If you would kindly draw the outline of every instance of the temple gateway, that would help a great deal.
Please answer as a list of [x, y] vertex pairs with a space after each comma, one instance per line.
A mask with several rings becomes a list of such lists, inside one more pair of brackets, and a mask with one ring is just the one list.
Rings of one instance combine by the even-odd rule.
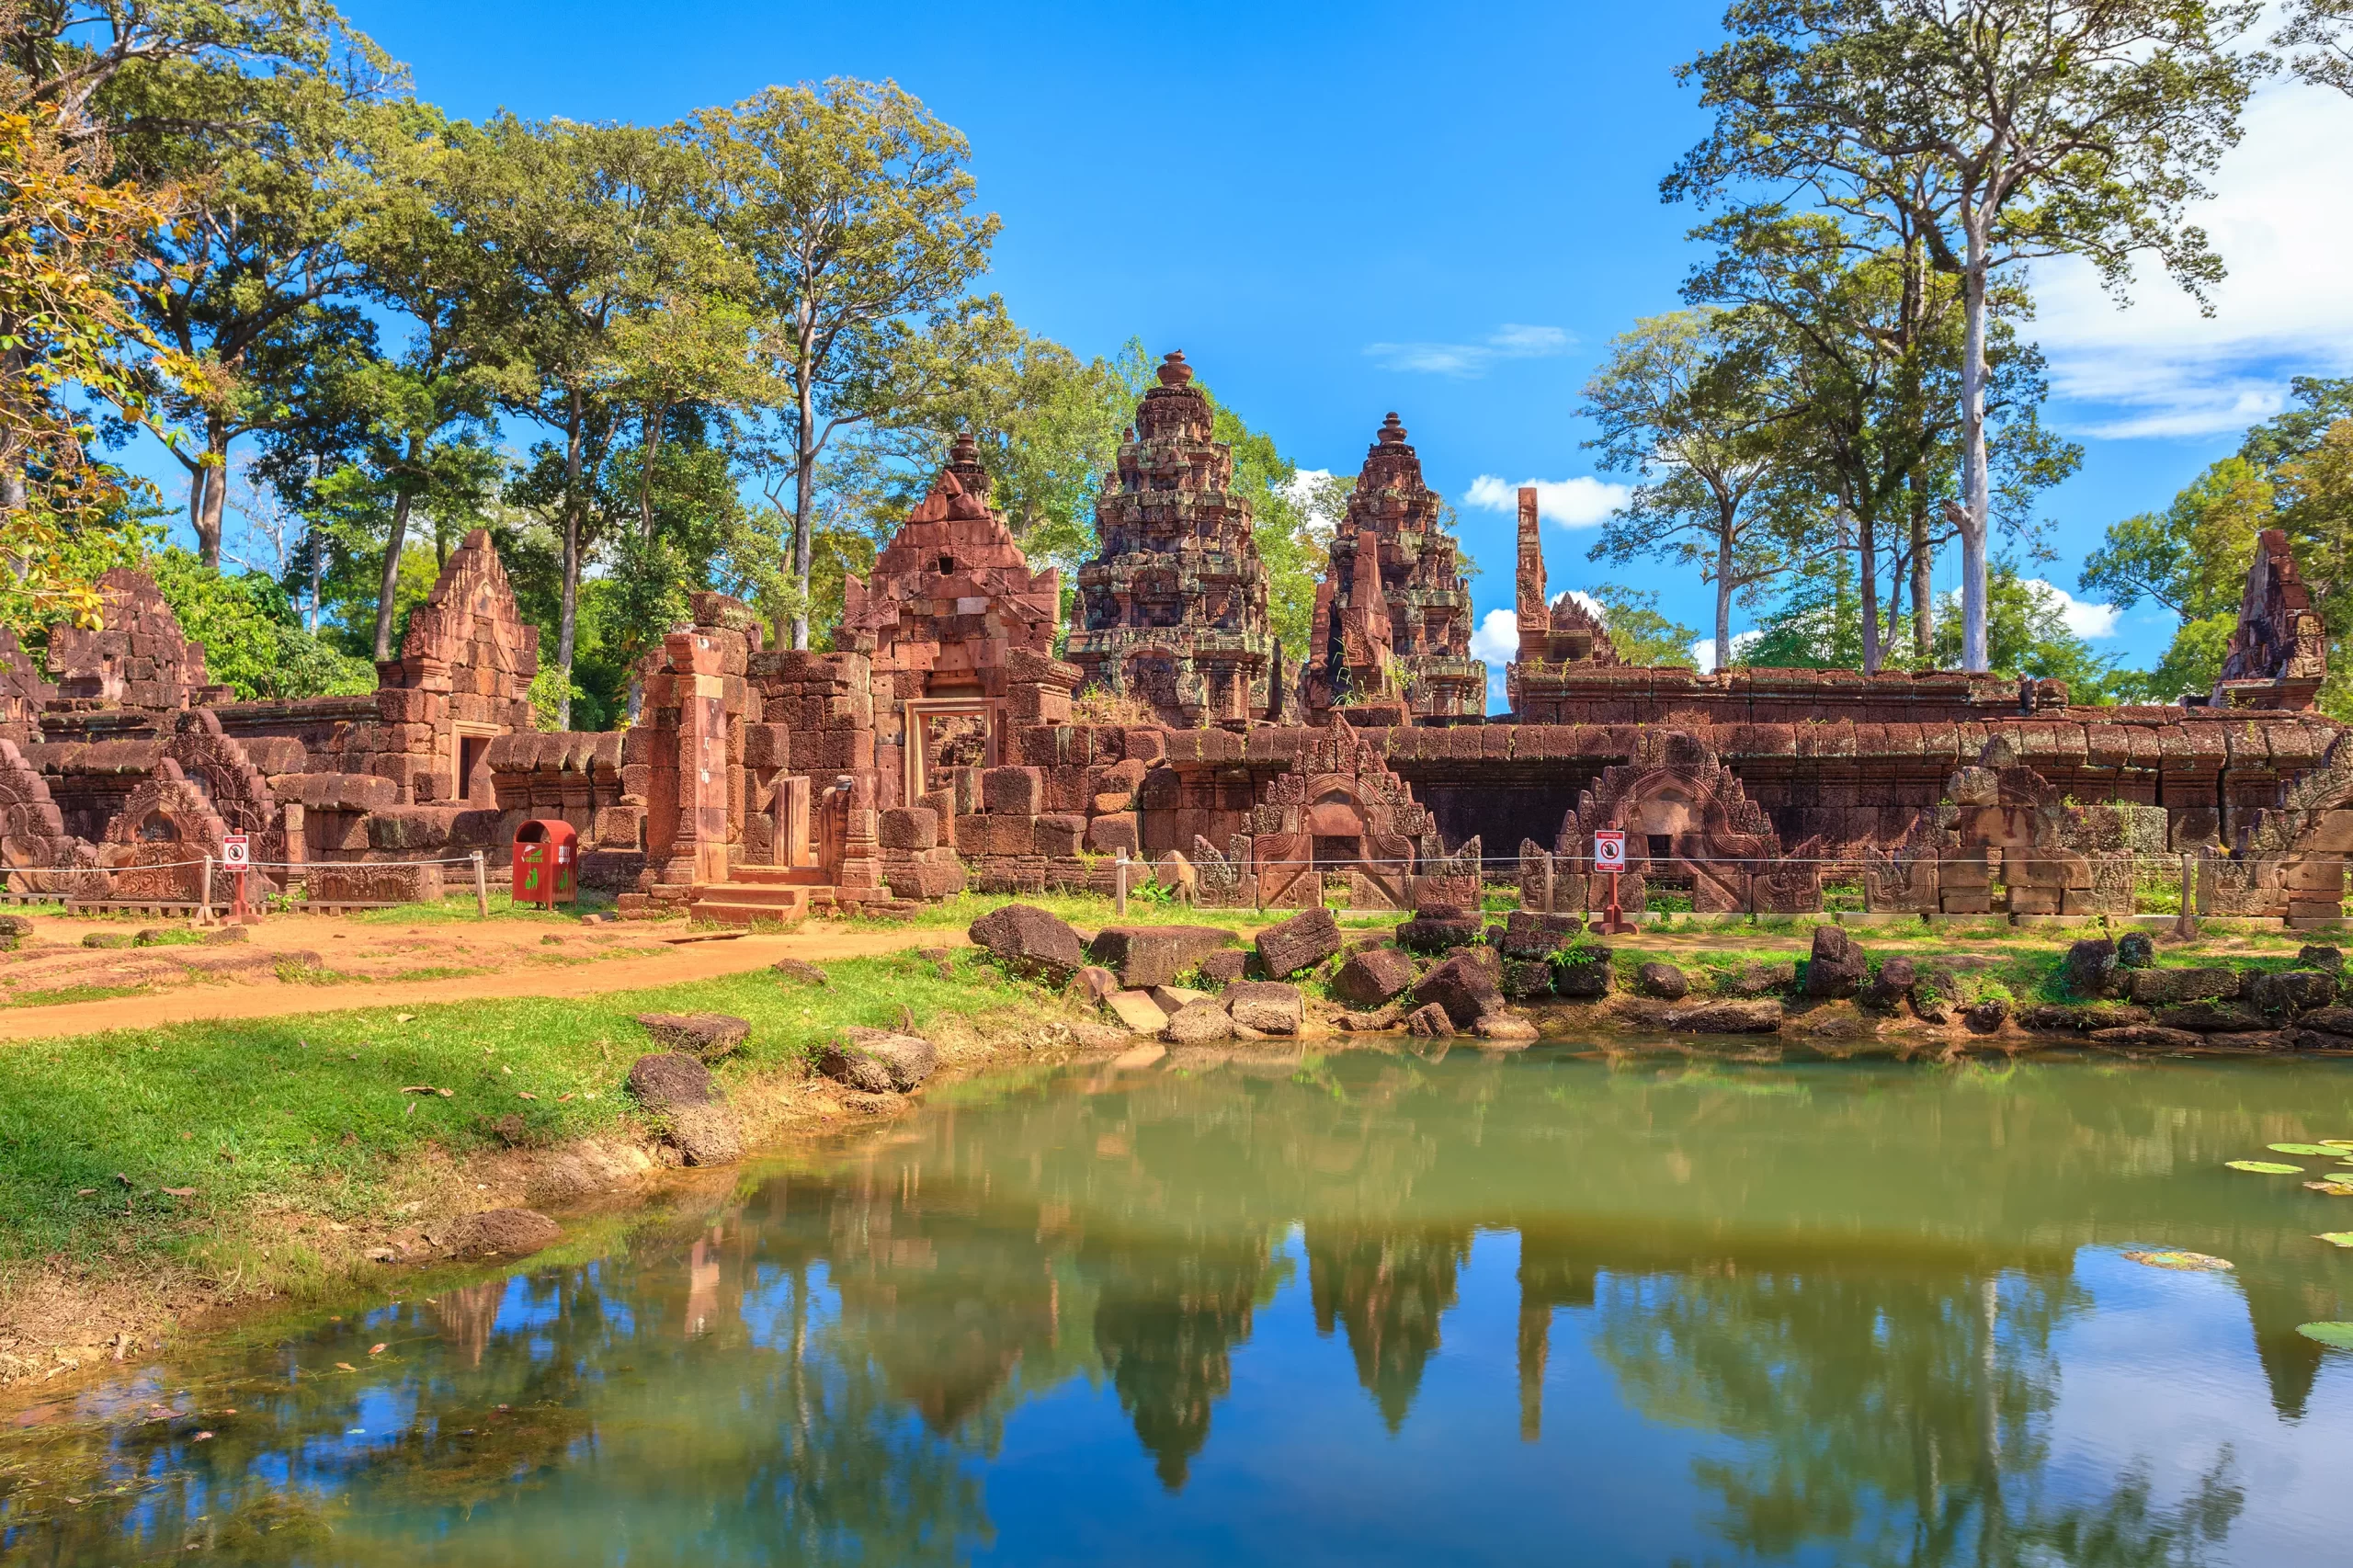
[[626, 733], [536, 732], [527, 694], [540, 654], [486, 532], [457, 549], [369, 696], [233, 702], [142, 574], [108, 573], [103, 630], [56, 629], [40, 668], [13, 637], [0, 638], [0, 854], [12, 894], [192, 906], [227, 835], [244, 834], [268, 881], [329, 905], [432, 899], [477, 850], [501, 858], [525, 819], [561, 817], [580, 832], [582, 885], [616, 893], [624, 915], [678, 913], [737, 923], [939, 899], [965, 890], [1108, 889], [1118, 859], [1183, 857], [1204, 900], [1404, 905], [1475, 899], [1482, 880], [1516, 879], [1529, 906], [1571, 910], [1591, 898], [1593, 831], [1627, 832], [1626, 903], [1674, 887], [1703, 912], [1794, 912], [1820, 907], [1825, 877], [1861, 880], [1876, 908], [1952, 914], [2075, 915], [2129, 910], [2136, 865], [2192, 866], [2206, 911], [2319, 925], [2340, 920], [2353, 829], [2353, 743], [2315, 708], [2325, 643], [2282, 534], [2262, 536], [2222, 676], [2211, 692], [2170, 706], [2075, 707], [2063, 683], [1957, 673], [1646, 667], [1625, 664], [1597, 620], [1546, 586], [1533, 491], [1520, 492], [1516, 658], [1502, 674], [1512, 711], [1488, 716], [1461, 558], [1396, 415], [1379, 426], [1328, 557], [1307, 648], [1284, 649], [1268, 628], [1267, 571], [1190, 367], [1168, 355], [1096, 504], [1100, 553], [1079, 569], [1073, 623], [1060, 627], [1061, 579], [1024, 559], [970, 442], [958, 443], [867, 579], [851, 578], [828, 653], [778, 650], [745, 605], [709, 592], [643, 665], [644, 711]]

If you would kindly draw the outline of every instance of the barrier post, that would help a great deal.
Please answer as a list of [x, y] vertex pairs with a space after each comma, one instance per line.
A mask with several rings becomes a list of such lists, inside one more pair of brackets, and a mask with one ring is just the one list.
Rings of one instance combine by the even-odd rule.
[[1115, 912], [1123, 918], [1127, 913], [1127, 883], [1129, 862], [1126, 849], [1122, 846], [1116, 851], [1115, 861]]
[[482, 850], [477, 849], [471, 854], [472, 866], [477, 898], [478, 918], [487, 918], [489, 912], [487, 892], [485, 857]]
[[208, 852], [203, 858], [201, 890], [199, 904], [199, 924], [207, 925], [211, 924], [210, 900], [212, 882], [213, 860]]
[[2195, 914], [2196, 889], [2192, 854], [2185, 852], [2180, 855], [2180, 886], [2179, 911], [2177, 921], [2177, 934], [2186, 938], [2197, 935]]

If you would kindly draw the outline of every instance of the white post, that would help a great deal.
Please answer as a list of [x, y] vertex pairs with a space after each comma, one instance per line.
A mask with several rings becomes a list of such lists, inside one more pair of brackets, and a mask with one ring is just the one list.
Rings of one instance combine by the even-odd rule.
[[199, 924], [209, 925], [211, 921], [210, 905], [212, 882], [213, 861], [209, 853], [203, 857], [203, 866]]
[[1116, 850], [1115, 864], [1115, 912], [1123, 917], [1127, 912], [1127, 880], [1129, 862], [1126, 849], [1122, 846]]
[[477, 901], [478, 917], [487, 918], [489, 912], [487, 891], [485, 858], [483, 852], [478, 849], [471, 854]]

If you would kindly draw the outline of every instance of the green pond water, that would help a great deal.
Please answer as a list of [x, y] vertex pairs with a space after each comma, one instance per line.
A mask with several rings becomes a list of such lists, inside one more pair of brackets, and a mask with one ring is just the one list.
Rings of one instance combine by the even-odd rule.
[[[2276, 1564], [2353, 1562], [2353, 1357], [2297, 1335], [2298, 1324], [2353, 1316], [2353, 1258], [2313, 1234], [2353, 1228], [2353, 1202], [2222, 1165], [2279, 1142], [2353, 1136], [2353, 1075], [2339, 1062], [2040, 1058], [2011, 1067], [1587, 1052], [1551, 1044], [1514, 1056], [1195, 1057], [1135, 1073], [1086, 1065], [942, 1088], [911, 1121], [745, 1173], [732, 1193], [679, 1202], [619, 1229], [604, 1256], [404, 1297], [396, 1289], [267, 1327], [32, 1412], [0, 1437], [0, 1562], [222, 1562], [361, 1564], [1496, 1563]], [[2123, 1257], [2146, 1245], [2219, 1255], [2234, 1273], [2166, 1272]]]

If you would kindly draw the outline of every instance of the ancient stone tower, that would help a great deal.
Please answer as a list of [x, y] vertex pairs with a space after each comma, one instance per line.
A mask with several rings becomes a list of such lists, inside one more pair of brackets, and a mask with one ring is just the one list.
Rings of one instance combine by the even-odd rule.
[[1268, 627], [1267, 572], [1253, 540], [1250, 506], [1231, 492], [1233, 459], [1230, 446], [1211, 440], [1211, 412], [1181, 353], [1170, 353], [1139, 406], [1132, 438], [1123, 443], [1096, 506], [1100, 554], [1079, 569], [1079, 614], [1068, 638], [1065, 657], [1084, 671], [1086, 684], [1136, 696], [1167, 726], [1189, 727], [1279, 717], [1281, 652]]
[[1343, 703], [1377, 707], [1394, 702], [1417, 718], [1484, 713], [1487, 667], [1469, 655], [1471, 600], [1456, 540], [1438, 526], [1440, 500], [1424, 483], [1417, 455], [1392, 411], [1370, 449], [1330, 550], [1328, 570], [1319, 588], [1302, 695], [1313, 719]]

